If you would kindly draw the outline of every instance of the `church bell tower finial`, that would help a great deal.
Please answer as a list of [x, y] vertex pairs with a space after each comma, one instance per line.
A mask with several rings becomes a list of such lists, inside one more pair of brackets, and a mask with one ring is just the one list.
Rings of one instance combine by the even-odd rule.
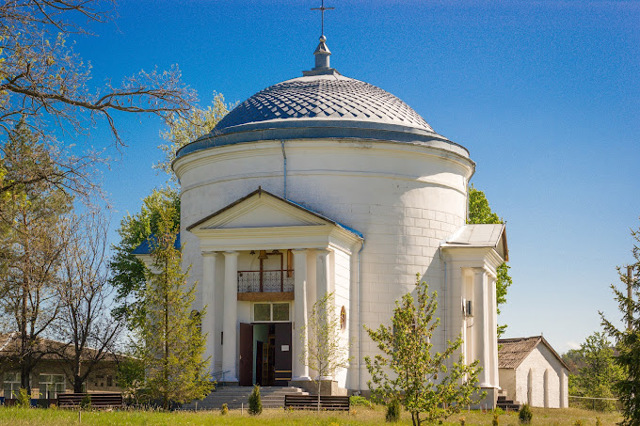
[[327, 10], [333, 10], [333, 7], [324, 7], [324, 0], [322, 0], [322, 4], [320, 8], [313, 8], [310, 10], [319, 10], [321, 13], [321, 35], [319, 39], [319, 44], [314, 52], [315, 60], [315, 67], [309, 71], [303, 71], [303, 75], [307, 76], [310, 75], [333, 74], [339, 74], [336, 70], [330, 67], [330, 58], [331, 52], [326, 43], [326, 38], [324, 34], [324, 12]]

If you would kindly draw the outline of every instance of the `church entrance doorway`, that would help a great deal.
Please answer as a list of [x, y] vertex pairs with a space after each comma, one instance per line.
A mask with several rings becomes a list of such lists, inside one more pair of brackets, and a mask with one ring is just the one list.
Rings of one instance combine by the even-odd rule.
[[261, 386], [286, 386], [292, 378], [292, 323], [257, 323], [247, 324], [241, 323], [240, 328], [239, 386], [250, 386], [255, 383]]

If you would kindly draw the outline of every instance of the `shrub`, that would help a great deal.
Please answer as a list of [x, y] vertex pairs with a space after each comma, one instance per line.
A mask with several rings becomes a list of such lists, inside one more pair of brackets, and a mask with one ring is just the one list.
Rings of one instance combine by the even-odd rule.
[[499, 414], [496, 412], [493, 413], [492, 426], [499, 426], [500, 422], [499, 421]]
[[529, 405], [528, 404], [524, 404], [520, 410], [519, 412], [519, 416], [520, 422], [524, 424], [530, 424], [532, 419], [533, 415], [533, 414]]
[[600, 418], [601, 417], [596, 417], [596, 426], [602, 426], [602, 422]]
[[80, 404], [80, 408], [86, 410], [92, 409], [91, 408], [91, 396], [88, 394], [86, 394], [81, 400]]
[[227, 403], [223, 403], [220, 410], [221, 415], [227, 415], [229, 410], [228, 408], [228, 404]]
[[262, 405], [260, 392], [260, 388], [258, 385], [254, 385], [253, 391], [249, 397], [249, 407], [248, 411], [250, 415], [258, 415], [262, 413]]
[[373, 407], [373, 403], [365, 397], [353, 395], [354, 396], [350, 396], [350, 405], [353, 406], [363, 406], [368, 408], [372, 408]]
[[387, 422], [398, 422], [400, 419], [400, 405], [398, 400], [396, 399], [392, 399], [387, 405], [386, 417], [385, 418]]
[[30, 396], [26, 388], [20, 388], [18, 392], [17, 399], [17, 405], [20, 407], [25, 408], [29, 408], [30, 406]]

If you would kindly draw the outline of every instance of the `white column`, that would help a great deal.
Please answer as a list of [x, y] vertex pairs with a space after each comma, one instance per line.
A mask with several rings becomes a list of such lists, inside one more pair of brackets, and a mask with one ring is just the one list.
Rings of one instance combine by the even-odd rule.
[[329, 250], [322, 248], [324, 249], [316, 249], [316, 282], [317, 300], [319, 300], [325, 296], [330, 290], [329, 285], [330, 287], [330, 279]]
[[225, 259], [224, 298], [223, 327], [222, 370], [229, 373], [225, 373], [225, 381], [232, 382], [237, 382], [237, 353], [236, 349], [237, 345], [237, 264], [238, 252], [229, 251], [224, 253]]
[[[316, 250], [316, 302], [325, 297], [330, 291], [330, 279], [329, 250], [322, 248]], [[334, 378], [330, 376], [323, 376], [319, 379], [324, 380], [328, 379], [331, 380]], [[314, 335], [312, 338], [316, 338]]]
[[490, 381], [490, 376], [491, 370], [489, 362], [489, 346], [487, 330], [488, 321], [486, 285], [486, 276], [483, 268], [473, 268], [474, 280], [474, 290], [473, 311], [474, 321], [473, 325], [474, 331], [475, 355], [475, 359], [478, 359], [482, 370], [479, 377], [479, 387], [492, 387]]
[[489, 304], [487, 305], [489, 321], [488, 327], [489, 347], [489, 362], [491, 375], [489, 377], [490, 383], [495, 387], [499, 387], [498, 351], [497, 322], [497, 302], [496, 281], [496, 277], [492, 275], [488, 275], [488, 300]]
[[203, 308], [206, 308], [206, 314], [201, 317], [202, 323], [202, 333], [206, 335], [205, 358], [210, 358], [210, 370], [212, 374], [215, 370], [215, 355], [216, 325], [215, 320], [216, 316], [215, 307], [215, 290], [216, 262], [218, 255], [216, 252], [203, 252], [203, 269], [202, 290], [201, 288], [202, 298], [201, 303]]
[[[307, 317], [307, 250], [293, 250], [294, 264], [294, 281], [295, 285], [294, 289], [294, 310], [295, 314], [294, 321], [295, 326], [293, 340], [294, 340], [293, 349], [293, 380], [299, 381], [306, 380], [310, 380], [308, 364], [306, 360], [306, 351], [308, 340], [308, 330], [306, 329]], [[304, 353], [305, 359], [302, 359]]]

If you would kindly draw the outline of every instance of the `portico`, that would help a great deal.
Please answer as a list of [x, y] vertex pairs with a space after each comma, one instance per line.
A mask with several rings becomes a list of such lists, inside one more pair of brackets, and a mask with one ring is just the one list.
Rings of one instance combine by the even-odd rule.
[[[349, 309], [349, 295], [354, 284], [351, 279], [352, 257], [359, 249], [363, 240], [358, 233], [292, 202], [259, 189], [194, 224], [187, 229], [198, 237], [203, 261], [200, 308], [205, 310], [202, 322], [203, 332], [207, 333], [206, 356], [211, 357], [211, 371], [218, 379], [224, 372], [224, 381], [246, 385], [262, 381], [256, 371], [263, 369], [258, 360], [264, 361], [264, 376], [269, 384], [286, 385], [290, 380], [301, 381], [310, 380], [312, 374], [301, 357], [308, 337], [300, 332], [315, 301], [328, 293], [334, 293], [337, 309]], [[251, 325], [275, 324], [272, 340], [253, 338]], [[342, 331], [346, 342], [349, 338], [349, 326]], [[347, 314], [347, 318], [357, 319], [358, 315]], [[260, 326], [260, 333], [268, 329]]]

